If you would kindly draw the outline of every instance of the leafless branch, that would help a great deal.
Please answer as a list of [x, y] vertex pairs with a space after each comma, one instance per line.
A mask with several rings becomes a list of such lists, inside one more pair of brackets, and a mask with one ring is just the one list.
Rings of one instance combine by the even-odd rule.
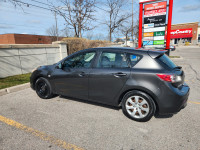
[[[51, 42], [58, 40], [57, 39], [57, 31], [56, 26], [53, 25], [53, 26], [47, 29], [46, 32], [47, 35], [51, 36]], [[59, 36], [59, 35], [58, 34], [58, 36]]]
[[58, 0], [61, 2], [62, 6], [56, 6], [51, 3], [52, 4], [52, 8], [64, 19], [69, 28], [73, 28], [74, 32], [76, 37], [82, 37], [82, 32], [85, 31], [91, 30], [95, 27], [90, 24], [91, 21], [95, 20], [93, 14], [95, 10], [94, 9], [96, 3], [95, 0], [71, 0], [73, 1], [65, 0]]
[[112, 38], [112, 35], [116, 29], [118, 29], [123, 23], [125, 21], [132, 15], [128, 13], [122, 13], [122, 9], [126, 4], [126, 0], [107, 0], [106, 6], [108, 7], [107, 11], [106, 11], [109, 17], [109, 20], [106, 20], [105, 23], [109, 29], [109, 39], [111, 42]]

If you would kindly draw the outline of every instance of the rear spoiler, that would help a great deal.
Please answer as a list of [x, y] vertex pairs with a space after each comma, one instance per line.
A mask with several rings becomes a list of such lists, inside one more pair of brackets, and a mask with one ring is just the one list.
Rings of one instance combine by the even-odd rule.
[[155, 59], [156, 58], [161, 56], [167, 52], [167, 50], [148, 50], [148, 55], [153, 58]]

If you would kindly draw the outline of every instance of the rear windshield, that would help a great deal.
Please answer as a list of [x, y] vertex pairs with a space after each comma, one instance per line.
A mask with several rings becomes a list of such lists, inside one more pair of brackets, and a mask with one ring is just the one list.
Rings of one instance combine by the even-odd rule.
[[161, 65], [166, 68], [166, 67], [170, 69], [173, 69], [177, 67], [175, 63], [174, 65], [174, 63], [169, 57], [164, 54], [164, 55], [161, 56], [157, 58]]

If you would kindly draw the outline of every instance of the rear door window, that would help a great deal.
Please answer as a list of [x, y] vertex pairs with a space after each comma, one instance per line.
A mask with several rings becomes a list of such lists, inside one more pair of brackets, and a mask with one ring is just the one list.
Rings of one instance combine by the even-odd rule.
[[177, 66], [169, 57], [164, 54], [164, 55], [161, 56], [156, 59], [160, 62], [160, 63], [162, 66], [166, 68], [166, 67], [170, 69], [173, 69], [177, 67]]
[[127, 63], [125, 54], [123, 53], [107, 52], [103, 52], [101, 55], [100, 59], [97, 66], [99, 68], [127, 68], [129, 67]]

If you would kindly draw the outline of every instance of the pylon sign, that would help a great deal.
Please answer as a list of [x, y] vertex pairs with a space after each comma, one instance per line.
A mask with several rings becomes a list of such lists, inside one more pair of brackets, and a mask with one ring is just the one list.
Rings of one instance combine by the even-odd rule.
[[[165, 37], [166, 23], [167, 5], [167, 1], [155, 2], [158, 0], [139, 0], [140, 5], [139, 18], [139, 30], [138, 47], [139, 49], [142, 45], [143, 42], [143, 46], [150, 47], [165, 47]], [[169, 6], [168, 25], [167, 30], [166, 43], [166, 49], [169, 49], [170, 45], [170, 33], [169, 35], [171, 29], [172, 9], [173, 0], [169, 0]], [[143, 4], [145, 4], [144, 6], [143, 8]]]
[[[161, 35], [157, 36], [156, 32], [160, 32], [164, 31], [165, 33], [166, 19], [166, 12], [167, 2], [165, 1], [166, 2], [161, 2], [150, 4], [146, 4], [144, 7], [144, 21], [143, 38], [143, 46], [148, 47], [164, 47], [165, 37], [165, 35]], [[145, 35], [148, 33], [153, 34], [153, 37], [149, 38], [148, 37], [144, 37], [144, 33]]]

